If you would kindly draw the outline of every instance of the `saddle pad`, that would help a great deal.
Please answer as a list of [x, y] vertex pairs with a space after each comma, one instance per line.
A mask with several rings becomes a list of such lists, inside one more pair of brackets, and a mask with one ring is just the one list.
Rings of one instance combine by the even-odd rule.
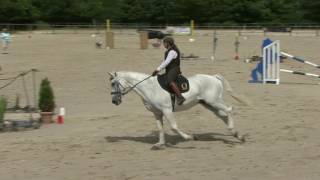
[[[186, 78], [180, 74], [175, 81], [175, 82], [177, 85], [181, 93], [183, 93], [189, 91], [189, 83], [187, 79], [188, 78]], [[166, 75], [164, 74], [160, 75], [159, 76], [158, 74], [157, 79], [161, 87], [165, 90], [172, 94], [173, 93], [174, 93], [169, 86], [168, 81], [167, 83]]]

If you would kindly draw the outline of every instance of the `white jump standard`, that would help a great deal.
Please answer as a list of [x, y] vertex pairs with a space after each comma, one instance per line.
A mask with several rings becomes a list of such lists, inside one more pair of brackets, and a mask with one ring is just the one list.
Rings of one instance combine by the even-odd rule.
[[279, 72], [280, 66], [280, 42], [278, 41], [276, 41], [263, 48], [263, 82], [264, 84], [269, 83], [277, 84], [277, 86], [280, 82], [280, 70]]

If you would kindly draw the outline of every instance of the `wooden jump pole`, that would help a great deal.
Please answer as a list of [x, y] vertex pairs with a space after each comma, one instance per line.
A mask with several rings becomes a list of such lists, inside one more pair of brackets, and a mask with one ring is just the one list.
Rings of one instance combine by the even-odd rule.
[[267, 35], [267, 29], [265, 28], [263, 28], [263, 36], [266, 37]]
[[114, 49], [114, 34], [111, 30], [111, 25], [109, 24], [111, 24], [109, 19], [107, 19], [106, 22], [106, 48], [109, 49]]
[[106, 21], [106, 25], [107, 31], [110, 31], [111, 29], [110, 19], [107, 19]]
[[191, 20], [190, 23], [190, 35], [193, 36], [194, 34], [194, 20]]
[[140, 49], [148, 49], [148, 32], [146, 31], [141, 31], [140, 34]]

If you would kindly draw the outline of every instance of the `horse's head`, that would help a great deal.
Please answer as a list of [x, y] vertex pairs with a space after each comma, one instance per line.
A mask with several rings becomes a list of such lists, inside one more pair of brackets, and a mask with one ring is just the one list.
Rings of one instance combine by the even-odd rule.
[[121, 81], [117, 75], [117, 73], [111, 73], [109, 72], [111, 84], [111, 89], [112, 103], [116, 105], [119, 105], [122, 101], [122, 96], [125, 89], [122, 85], [120, 81]]
[[109, 72], [111, 84], [111, 88], [112, 102], [113, 104], [118, 105], [121, 103], [122, 96], [123, 96], [127, 94], [136, 88], [137, 86], [138, 85], [153, 76], [147, 76], [143, 74], [142, 74], [130, 72], [122, 72], [116, 73], [118, 72], [112, 73]]

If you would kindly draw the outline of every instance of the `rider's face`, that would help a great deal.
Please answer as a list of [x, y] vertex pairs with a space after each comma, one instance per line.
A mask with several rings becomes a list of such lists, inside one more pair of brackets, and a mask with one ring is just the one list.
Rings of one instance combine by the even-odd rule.
[[167, 49], [169, 48], [169, 44], [167, 42], [163, 42], [164, 47]]

